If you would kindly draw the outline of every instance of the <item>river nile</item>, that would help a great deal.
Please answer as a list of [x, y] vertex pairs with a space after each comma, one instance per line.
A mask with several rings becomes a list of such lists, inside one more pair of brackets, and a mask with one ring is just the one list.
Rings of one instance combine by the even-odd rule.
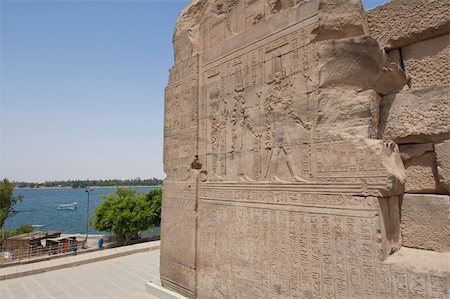
[[[14, 216], [7, 219], [4, 226], [5, 229], [13, 229], [23, 224], [40, 225], [45, 225], [45, 230], [57, 230], [67, 234], [84, 233], [86, 224], [87, 194], [84, 189], [15, 189], [13, 194], [25, 196], [23, 200], [14, 207], [19, 212]], [[99, 195], [106, 195], [114, 192], [116, 188], [96, 188], [90, 193], [89, 210], [90, 217], [93, 211], [103, 200]], [[77, 201], [77, 209], [73, 210], [57, 210], [58, 204], [69, 204]], [[140, 187], [138, 188], [131, 188], [143, 193], [159, 187]], [[89, 231], [90, 234], [96, 234], [100, 233], [90, 226]]]

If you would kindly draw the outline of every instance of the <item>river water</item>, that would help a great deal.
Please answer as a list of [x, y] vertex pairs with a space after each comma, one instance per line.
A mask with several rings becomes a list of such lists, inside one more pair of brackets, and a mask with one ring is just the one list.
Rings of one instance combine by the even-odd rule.
[[[23, 200], [14, 207], [19, 213], [7, 219], [4, 226], [5, 229], [14, 229], [23, 224], [40, 225], [45, 225], [45, 230], [57, 230], [67, 234], [85, 233], [86, 227], [87, 203], [87, 194], [84, 189], [66, 189], [15, 189], [13, 194], [25, 196]], [[89, 208], [89, 215], [92, 215], [93, 210], [104, 200], [99, 196], [114, 193], [115, 188], [96, 188], [90, 193]], [[69, 204], [77, 201], [77, 209], [73, 210], [57, 210], [58, 204]], [[144, 193], [159, 187], [140, 187], [138, 188], [132, 188], [139, 192]], [[89, 234], [99, 234], [103, 232], [96, 231], [93, 227], [89, 227]]]

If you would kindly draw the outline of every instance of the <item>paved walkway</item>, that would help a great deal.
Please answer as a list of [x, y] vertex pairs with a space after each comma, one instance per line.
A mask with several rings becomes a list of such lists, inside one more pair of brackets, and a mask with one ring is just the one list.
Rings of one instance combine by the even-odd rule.
[[158, 240], [153, 242], [148, 242], [132, 245], [89, 252], [81, 253], [75, 256], [72, 254], [67, 254], [63, 256], [53, 256], [51, 259], [39, 262], [28, 263], [20, 265], [5, 267], [0, 268], [0, 281], [2, 280], [20, 277], [44, 272], [59, 269], [76, 266], [84, 264], [131, 254], [152, 250], [159, 249], [160, 243]]
[[145, 292], [145, 282], [149, 281], [160, 284], [159, 275], [159, 258], [160, 252], [158, 248], [155, 250], [142, 252], [67, 268], [16, 278], [0, 281], [0, 298], [5, 299], [12, 298], [16, 299], [37, 298], [41, 299], [52, 298], [77, 298], [75, 299], [104, 298], [145, 299], [155, 298]]

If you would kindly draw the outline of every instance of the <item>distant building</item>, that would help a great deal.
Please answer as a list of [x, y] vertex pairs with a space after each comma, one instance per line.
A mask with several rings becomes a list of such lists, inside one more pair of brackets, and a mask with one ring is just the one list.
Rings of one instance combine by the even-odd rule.
[[41, 246], [42, 246], [41, 240], [45, 240], [51, 238], [58, 238], [61, 236], [61, 232], [57, 231], [50, 231], [44, 232], [38, 231], [40, 232], [35, 232], [17, 235], [6, 239], [5, 244], [5, 251], [23, 250], [27, 250], [31, 248], [35, 248]]

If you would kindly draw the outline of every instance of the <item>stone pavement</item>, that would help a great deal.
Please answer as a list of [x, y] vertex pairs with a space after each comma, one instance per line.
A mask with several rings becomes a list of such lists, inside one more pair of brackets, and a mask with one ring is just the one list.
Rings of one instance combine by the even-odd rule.
[[149, 299], [156, 298], [145, 292], [145, 283], [149, 280], [160, 285], [159, 274], [159, 260], [160, 252], [158, 248], [157, 250], [147, 251], [72, 267], [16, 278], [0, 281], [0, 297], [3, 299], [13, 298], [17, 299], [36, 298], [42, 299], [49, 298], [87, 298], [112, 298], [135, 299]]
[[28, 263], [21, 265], [0, 268], [0, 281], [2, 280], [20, 277], [44, 272], [59, 269], [76, 266], [84, 264], [117, 257], [146, 251], [159, 249], [160, 243], [159, 241], [155, 241], [151, 242], [147, 242], [131, 245], [94, 251], [90, 252], [80, 253], [75, 256], [71, 254], [62, 256], [63, 257], [54, 256], [54, 258], [40, 262]]

